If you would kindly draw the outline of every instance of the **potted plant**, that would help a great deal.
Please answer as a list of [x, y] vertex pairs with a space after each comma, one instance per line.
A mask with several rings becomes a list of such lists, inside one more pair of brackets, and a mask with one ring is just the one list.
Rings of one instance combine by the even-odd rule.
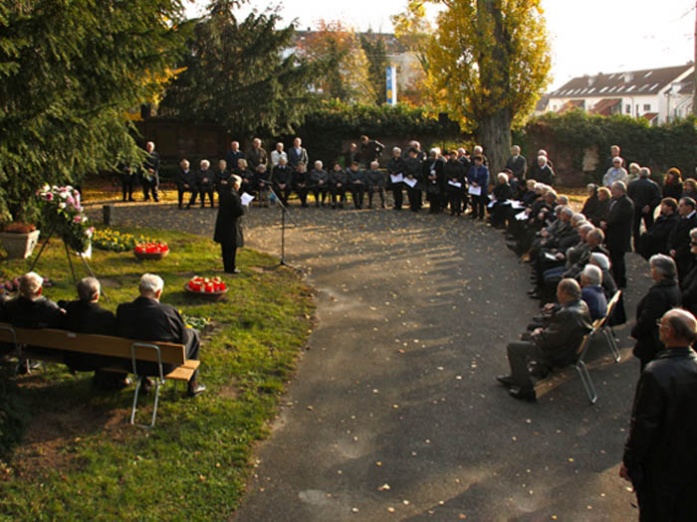
[[25, 259], [31, 255], [38, 242], [40, 231], [36, 229], [36, 226], [22, 222], [12, 222], [4, 225], [0, 234], [0, 239], [9, 259]]

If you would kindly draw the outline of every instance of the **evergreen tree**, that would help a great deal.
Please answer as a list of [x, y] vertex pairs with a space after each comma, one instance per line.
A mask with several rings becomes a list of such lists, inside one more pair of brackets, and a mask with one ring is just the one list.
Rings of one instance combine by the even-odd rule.
[[35, 218], [34, 194], [42, 184], [78, 183], [85, 174], [113, 166], [117, 156], [138, 158], [138, 151], [125, 118], [126, 111], [156, 96], [169, 75], [168, 65], [174, 62], [183, 41], [180, 36], [183, 11], [179, 2], [172, 0], [131, 0], [127, 2], [104, 0], [57, 1], [53, 0], [28, 0], [0, 3], [0, 162], [0, 219], [31, 220]]
[[169, 114], [196, 121], [213, 121], [238, 136], [275, 135], [292, 132], [294, 126], [300, 124], [313, 99], [309, 87], [317, 68], [308, 64], [287, 50], [291, 48], [295, 30], [293, 25], [280, 29], [275, 28], [280, 18], [274, 11], [261, 14], [251, 13], [240, 23], [234, 14], [241, 2], [226, 0], [220, 0], [210, 3], [208, 14], [197, 22], [189, 46], [189, 52], [182, 64], [185, 69], [171, 85], [160, 107], [160, 114]]

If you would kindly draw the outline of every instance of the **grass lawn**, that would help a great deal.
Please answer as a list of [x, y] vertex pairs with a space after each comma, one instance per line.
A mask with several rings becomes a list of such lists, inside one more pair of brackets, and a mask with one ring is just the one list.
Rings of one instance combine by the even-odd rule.
[[[208, 385], [208, 392], [193, 399], [184, 398], [184, 384], [170, 381], [163, 387], [156, 427], [152, 431], [128, 425], [133, 388], [110, 394], [97, 392], [91, 386], [91, 374], [71, 375], [63, 365], [49, 365], [46, 370], [18, 378], [17, 394], [27, 418], [26, 438], [0, 466], [0, 520], [227, 520], [240, 501], [251, 466], [253, 444], [266, 436], [278, 402], [312, 327], [313, 301], [310, 290], [295, 272], [278, 266], [275, 259], [244, 248], [238, 255], [242, 274], [234, 277], [203, 268], [221, 266], [218, 249], [209, 239], [180, 233], [139, 229], [136, 233], [169, 243], [171, 254], [162, 261], [137, 261], [131, 252], [115, 253], [95, 250], [90, 265], [101, 281], [109, 300], [101, 304], [114, 311], [117, 304], [137, 298], [137, 283], [141, 274], [150, 271], [165, 278], [163, 301], [176, 307], [186, 315], [211, 320], [203, 335], [200, 381]], [[35, 269], [54, 283], [44, 294], [54, 300], [75, 298], [75, 292], [62, 242], [53, 239]], [[184, 293], [183, 286], [193, 275], [221, 275], [230, 287], [226, 299], [217, 303], [200, 302]], [[7, 279], [27, 271], [29, 261], [0, 261], [0, 270]], [[153, 397], [144, 396], [138, 413], [142, 423], [147, 421]], [[74, 259], [78, 277], [86, 276], [78, 258]]]

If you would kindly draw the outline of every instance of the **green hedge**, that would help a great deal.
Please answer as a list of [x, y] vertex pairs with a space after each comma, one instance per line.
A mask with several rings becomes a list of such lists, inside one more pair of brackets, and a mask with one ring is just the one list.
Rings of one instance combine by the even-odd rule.
[[594, 148], [598, 151], [599, 161], [597, 167], [594, 171], [584, 173], [587, 177], [596, 181], [601, 179], [604, 172], [605, 160], [609, 153], [609, 147], [614, 143], [622, 148], [622, 156], [629, 162], [635, 162], [651, 168], [657, 181], [661, 180], [661, 174], [671, 167], [678, 167], [685, 177], [694, 177], [697, 160], [697, 130], [695, 118], [681, 119], [662, 126], [650, 126], [646, 120], [622, 116], [607, 117], [589, 114], [582, 111], [573, 111], [561, 115], [549, 113], [533, 119], [520, 131], [514, 134], [514, 140], [522, 144], [525, 150], [531, 151], [541, 148], [564, 151], [567, 156], [564, 160], [576, 171], [583, 172], [584, 150]]

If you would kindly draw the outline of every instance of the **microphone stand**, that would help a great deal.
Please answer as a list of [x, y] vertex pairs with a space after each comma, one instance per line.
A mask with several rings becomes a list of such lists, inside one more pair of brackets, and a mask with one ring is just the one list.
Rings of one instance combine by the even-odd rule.
[[289, 210], [278, 195], [274, 190], [272, 185], [269, 182], [268, 187], [271, 193], [274, 197], [281, 208], [281, 252], [279, 265], [282, 266], [292, 267], [285, 262], [285, 241], [286, 219], [286, 215], [293, 225], [298, 226], [296, 221], [293, 218]]

